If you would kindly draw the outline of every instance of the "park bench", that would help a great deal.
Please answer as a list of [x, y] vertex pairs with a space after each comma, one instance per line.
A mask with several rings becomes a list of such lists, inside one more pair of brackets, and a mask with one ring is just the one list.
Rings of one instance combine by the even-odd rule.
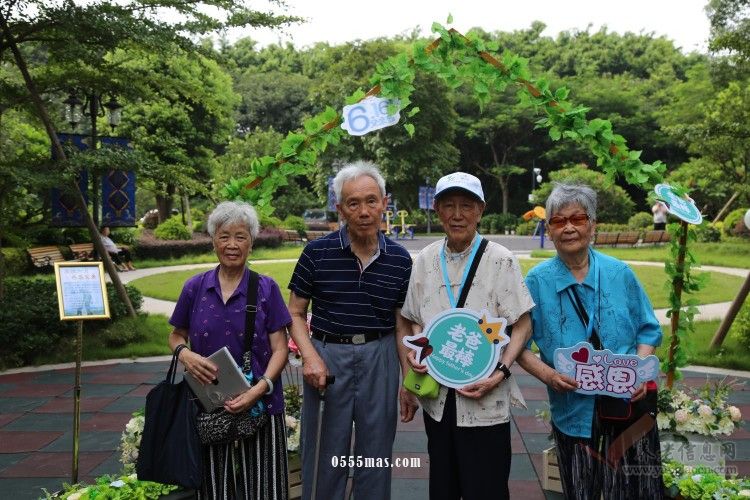
[[81, 243], [75, 244], [68, 245], [73, 255], [73, 260], [84, 261], [89, 261], [94, 259], [94, 247], [93, 243]]
[[642, 240], [642, 244], [654, 244], [654, 245], [670, 241], [670, 236], [668, 232], [664, 230], [652, 230], [645, 233]]
[[624, 231], [622, 232], [597, 232], [595, 236], [594, 245], [597, 246], [609, 245], [613, 246], [622, 245], [629, 245], [633, 246], [637, 244], [641, 234], [637, 231]]
[[294, 230], [286, 229], [285, 228], [283, 236], [283, 241], [286, 242], [302, 243], [303, 240], [298, 231]]
[[46, 246], [42, 247], [29, 248], [27, 251], [31, 259], [33, 266], [39, 268], [44, 268], [52, 265], [57, 262], [63, 262], [66, 260], [57, 246]]
[[306, 237], [307, 241], [312, 241], [316, 239], [320, 238], [328, 234], [328, 232], [326, 231], [306, 231]]

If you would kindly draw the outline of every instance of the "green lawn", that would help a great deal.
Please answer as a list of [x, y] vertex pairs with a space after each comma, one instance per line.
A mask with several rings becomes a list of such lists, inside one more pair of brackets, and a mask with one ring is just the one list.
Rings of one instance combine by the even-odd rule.
[[[144, 295], [164, 300], [176, 301], [184, 283], [188, 278], [205, 270], [187, 270], [170, 272], [138, 279], [130, 283], [140, 290]], [[695, 296], [703, 303], [711, 303], [731, 301], [741, 286], [743, 278], [712, 272], [708, 286]], [[635, 272], [652, 301], [652, 305], [657, 309], [668, 307], [668, 294], [664, 285], [667, 276], [659, 269], [649, 266], [632, 266]], [[257, 272], [271, 276], [279, 285], [284, 296], [294, 267], [294, 263], [267, 263], [259, 262], [251, 265]], [[521, 264], [523, 275], [540, 262], [535, 260], [521, 259]]]
[[[192, 276], [206, 271], [204, 269], [194, 269], [182, 271], [174, 271], [133, 280], [130, 284], [136, 287], [146, 296], [164, 300], [176, 301], [186, 280]], [[272, 277], [279, 285], [284, 296], [288, 295], [287, 289], [294, 267], [295, 263], [268, 263], [258, 262], [251, 265], [256, 272]]]
[[[704, 243], [698, 242], [690, 244], [690, 248], [701, 264], [706, 265], [741, 268], [750, 268], [750, 242], [734, 241], [711, 243]], [[623, 260], [663, 262], [668, 258], [670, 245], [656, 246], [632, 248], [619, 248], [597, 247], [596, 249], [601, 252]], [[536, 250], [531, 253], [531, 257], [542, 258], [552, 257], [556, 254], [554, 250]]]
[[[142, 323], [141, 327], [150, 333], [146, 340], [130, 343], [121, 347], [109, 347], [104, 344], [98, 332], [88, 332], [84, 324], [82, 357], [84, 361], [88, 361], [112, 359], [127, 359], [171, 354], [166, 340], [172, 329], [164, 315], [152, 315], [140, 314], [136, 321]], [[45, 364], [69, 362], [75, 360], [75, 352], [74, 337], [65, 339], [60, 346], [40, 354], [35, 361], [35, 364]]]
[[[695, 333], [689, 335], [681, 346], [686, 349], [689, 364], [741, 370], [750, 370], [750, 357], [747, 351], [740, 343], [733, 328], [725, 339], [720, 349], [711, 351], [708, 347], [720, 323], [719, 320], [695, 323]], [[660, 360], [666, 359], [671, 338], [668, 325], [663, 326], [664, 335], [662, 345], [657, 349], [656, 354]]]
[[[218, 263], [218, 260], [214, 252], [198, 255], [189, 255], [178, 258], [162, 260], [152, 259], [146, 259], [134, 261], [135, 266], [143, 269], [148, 268], [189, 264]], [[250, 256], [250, 260], [292, 259], [298, 259], [304, 246], [300, 245], [285, 245], [279, 248], [260, 248], [253, 251]]]

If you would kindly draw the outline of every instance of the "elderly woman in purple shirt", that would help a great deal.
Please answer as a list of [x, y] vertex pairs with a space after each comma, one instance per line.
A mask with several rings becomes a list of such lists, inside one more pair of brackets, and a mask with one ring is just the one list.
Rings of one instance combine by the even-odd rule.
[[[207, 445], [204, 449], [204, 481], [197, 498], [268, 499], [288, 499], [286, 440], [282, 389], [280, 376], [288, 355], [286, 329], [292, 320], [276, 283], [269, 277], [260, 275], [254, 336], [251, 342], [252, 371], [258, 381], [252, 388], [225, 402], [225, 410], [233, 413], [248, 411], [262, 398], [271, 419], [254, 436], [235, 443]], [[224, 202], [217, 206], [208, 218], [208, 230], [220, 263], [216, 268], [190, 278], [185, 284], [170, 321], [174, 328], [168, 339], [171, 350], [182, 344], [188, 344], [190, 349], [182, 349], [178, 357], [185, 369], [204, 384], [210, 383], [217, 377], [217, 367], [206, 357], [226, 346], [241, 367], [245, 341], [245, 311], [249, 273], [245, 264], [260, 226], [255, 210], [248, 203]]]

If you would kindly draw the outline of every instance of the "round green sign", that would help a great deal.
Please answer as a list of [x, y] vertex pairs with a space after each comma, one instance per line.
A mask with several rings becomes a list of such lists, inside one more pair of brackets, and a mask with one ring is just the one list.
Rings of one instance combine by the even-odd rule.
[[489, 317], [485, 312], [481, 314], [465, 308], [447, 310], [433, 318], [420, 336], [404, 338], [404, 344], [417, 351], [417, 359], [427, 366], [429, 374], [440, 383], [446, 386], [459, 389], [488, 377], [495, 369], [502, 349], [510, 340], [504, 333], [507, 322], [504, 318]]
[[669, 212], [687, 223], [698, 225], [702, 223], [702, 215], [695, 205], [692, 199], [686, 198], [679, 196], [673, 192], [671, 187], [667, 184], [657, 184], [654, 189], [659, 199], [663, 201], [667, 206]]

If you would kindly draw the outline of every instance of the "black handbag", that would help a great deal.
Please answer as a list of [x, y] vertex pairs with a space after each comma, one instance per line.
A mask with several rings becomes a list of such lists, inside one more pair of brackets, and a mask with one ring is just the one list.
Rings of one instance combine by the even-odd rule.
[[[658, 385], [653, 381], [648, 381], [646, 396], [641, 400], [634, 402], [621, 398], [603, 395], [596, 396], [595, 409], [600, 420], [612, 423], [628, 424], [633, 423], [647, 413], [655, 420], [657, 413]], [[589, 317], [577, 292], [574, 287], [569, 287], [567, 290], [575, 311], [585, 328], [588, 328]], [[595, 327], [591, 335], [590, 342], [595, 350], [602, 350], [602, 344]]]
[[193, 399], [192, 391], [184, 380], [177, 384], [174, 383], [177, 367], [179, 353], [186, 346], [182, 345], [176, 348], [165, 380], [161, 382], [149, 392], [146, 398], [144, 431], [142, 435], [136, 467], [137, 479], [176, 485], [192, 489], [199, 489], [202, 483], [202, 446], [199, 440], [196, 428], [196, 417], [199, 410]]
[[[244, 439], [254, 436], [270, 419], [265, 407], [260, 411], [255, 407], [253, 412], [249, 410], [238, 413], [229, 413], [223, 407], [210, 412], [202, 412], [197, 415], [197, 429], [200, 440], [204, 445], [229, 443], [240, 439]], [[257, 310], [257, 298], [259, 275], [250, 269], [250, 277], [248, 281], [245, 335], [245, 351], [243, 355], [243, 372], [247, 374], [252, 373], [251, 356], [251, 344], [254, 334], [255, 318]]]

